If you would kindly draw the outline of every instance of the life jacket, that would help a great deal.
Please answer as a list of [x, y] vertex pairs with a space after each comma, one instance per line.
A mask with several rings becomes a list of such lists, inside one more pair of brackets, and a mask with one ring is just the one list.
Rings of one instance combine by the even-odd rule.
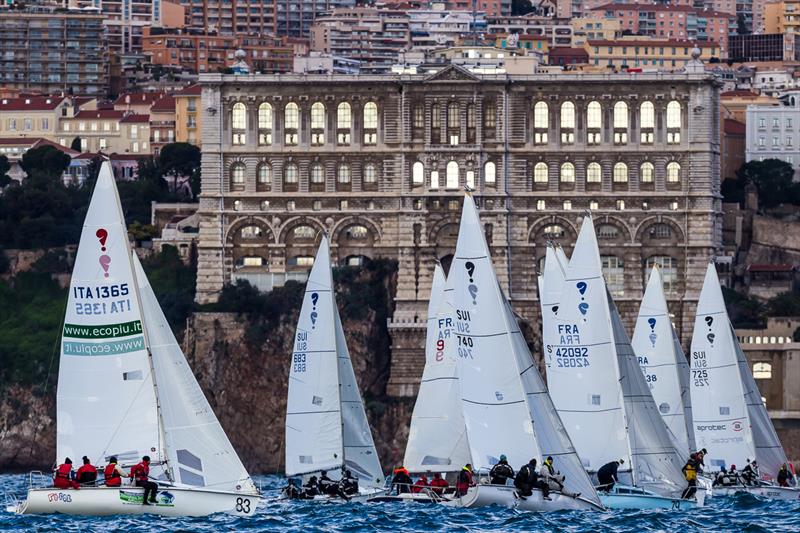
[[689, 460], [684, 467], [684, 476], [687, 481], [692, 481], [697, 479], [697, 467], [695, 463]]
[[143, 462], [136, 464], [131, 471], [131, 476], [137, 481], [148, 481], [149, 473], [149, 466]]
[[470, 485], [472, 481], [473, 475], [472, 477], [472, 472], [464, 468], [459, 473], [457, 480], [456, 487], [460, 490], [466, 490]]
[[64, 479], [69, 480], [71, 476], [72, 466], [71, 464], [64, 463], [59, 466], [56, 471], [55, 476], [56, 479]]
[[430, 482], [430, 486], [435, 487], [449, 487], [449, 483], [444, 479], [441, 478], [437, 479], [433, 478]]
[[104, 475], [106, 486], [113, 487], [121, 486], [121, 477], [117, 469], [117, 463], [110, 463], [105, 467], [104, 471]]
[[552, 463], [545, 461], [544, 464], [547, 468], [548, 472], [552, 477], [555, 473], [554, 466], [553, 468]]

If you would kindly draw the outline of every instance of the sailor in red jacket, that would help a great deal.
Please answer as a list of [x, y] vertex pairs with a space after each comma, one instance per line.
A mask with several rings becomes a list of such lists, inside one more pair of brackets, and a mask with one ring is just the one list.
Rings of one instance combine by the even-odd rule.
[[441, 477], [441, 474], [437, 472], [433, 474], [433, 478], [430, 483], [431, 490], [437, 494], [442, 495], [445, 489], [449, 487], [449, 483]]
[[109, 464], [105, 467], [104, 471], [105, 485], [108, 487], [120, 487], [122, 482], [122, 478], [129, 475], [117, 465], [117, 457], [113, 456], [109, 458]]
[[421, 493], [425, 488], [429, 486], [427, 477], [423, 473], [416, 482], [412, 485], [411, 490], [412, 493]]
[[470, 486], [475, 486], [474, 475], [472, 469], [472, 465], [468, 463], [461, 470], [458, 475], [456, 483], [456, 491], [458, 496], [462, 496], [466, 494]]
[[82, 466], [77, 471], [76, 479], [78, 483], [84, 486], [90, 485], [94, 485], [97, 479], [97, 469], [91, 463], [87, 456], [83, 456], [82, 460], [83, 462]]
[[131, 470], [130, 475], [134, 480], [137, 487], [144, 487], [143, 500], [143, 505], [148, 505], [152, 503], [156, 503], [156, 498], [158, 486], [155, 482], [149, 481], [149, 472], [150, 456], [143, 456], [142, 461], [136, 465]]
[[73, 479], [72, 461], [68, 456], [63, 463], [56, 470], [54, 477], [54, 482], [53, 484], [55, 488], [66, 489], [72, 488], [76, 489], [80, 488], [79, 484]]

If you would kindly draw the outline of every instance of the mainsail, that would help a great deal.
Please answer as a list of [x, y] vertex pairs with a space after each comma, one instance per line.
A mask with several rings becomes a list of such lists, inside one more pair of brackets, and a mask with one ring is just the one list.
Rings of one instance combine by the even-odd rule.
[[101, 167], [87, 213], [71, 279], [61, 349], [57, 398], [57, 461], [69, 456], [75, 459], [85, 455], [95, 462], [105, 462], [114, 454], [122, 464], [135, 464], [144, 455], [150, 455], [154, 465], [154, 475], [164, 474], [158, 467], [166, 458], [159, 420], [156, 396], [142, 323], [141, 308], [135, 282], [127, 231], [110, 163], [105, 162]]
[[286, 439], [286, 475], [291, 476], [348, 467], [359, 477], [362, 486], [377, 486], [382, 482], [382, 474], [351, 364], [334, 297], [328, 239], [323, 235], [306, 287], [303, 303], [298, 321], [290, 370], [285, 433]]
[[209, 404], [172, 332], [136, 254], [132, 253], [134, 268], [141, 300], [145, 327], [153, 363], [161, 408], [166, 453], [171, 470], [171, 479], [180, 484], [209, 488], [217, 490], [254, 492], [256, 488]]
[[746, 358], [739, 345], [727, 314], [719, 280], [714, 265], [709, 263], [698, 303], [691, 349], [691, 398], [693, 407], [695, 436], [698, 447], [707, 449], [706, 463], [715, 468], [737, 464], [741, 469], [747, 460], [757, 459], [763, 478], [772, 479], [782, 464], [788, 461], [766, 411]]
[[660, 270], [654, 265], [650, 275], [640, 308], [632, 341], [632, 345], [660, 413], [674, 437], [677, 448], [686, 456], [695, 449], [691, 418], [691, 405], [689, 387], [689, 364], [684, 355], [671, 321], [666, 299], [664, 294]]
[[470, 461], [470, 456], [460, 398], [455, 345], [455, 338], [452, 332], [452, 288], [446, 291], [446, 280], [442, 267], [435, 265], [427, 316], [426, 361], [411, 421], [404, 462], [404, 466], [412, 472], [423, 472], [427, 471], [448, 472], [457, 471]]

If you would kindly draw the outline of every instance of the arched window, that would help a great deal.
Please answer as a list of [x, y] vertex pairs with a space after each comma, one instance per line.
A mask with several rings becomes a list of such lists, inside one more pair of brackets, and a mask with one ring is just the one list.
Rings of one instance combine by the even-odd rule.
[[669, 102], [666, 109], [667, 119], [666, 121], [667, 125], [667, 144], [676, 144], [680, 143], [680, 131], [682, 120], [682, 115], [681, 106], [679, 102], [673, 100]]
[[628, 168], [626, 164], [622, 162], [619, 162], [614, 165], [613, 170], [613, 183], [628, 183]]
[[316, 235], [316, 231], [313, 227], [306, 225], [301, 225], [293, 228], [293, 238], [297, 240], [311, 240], [315, 239]]
[[232, 143], [235, 145], [244, 145], [246, 142], [247, 112], [245, 104], [241, 102], [238, 102], [233, 105], [231, 115]]
[[369, 234], [369, 230], [365, 226], [361, 225], [353, 225], [348, 227], [345, 231], [345, 235], [348, 239], [357, 240], [363, 240], [368, 238]]
[[657, 223], [652, 225], [648, 229], [648, 233], [650, 238], [655, 239], [671, 239], [673, 234], [671, 226], [667, 224], [661, 223]]
[[496, 183], [496, 167], [495, 163], [491, 161], [486, 161], [484, 168], [484, 183], [488, 184], [492, 184], [492, 185]]
[[299, 108], [297, 104], [293, 102], [291, 102], [286, 105], [284, 118], [285, 140], [285, 144], [290, 145], [297, 145], [299, 138]]
[[272, 145], [273, 114], [273, 110], [272, 105], [266, 102], [259, 104], [258, 113], [259, 145]]
[[412, 183], [415, 185], [424, 185], [424, 167], [422, 162], [416, 161], [412, 166]]
[[262, 237], [263, 235], [262, 229], [260, 227], [253, 225], [243, 227], [240, 231], [240, 235], [242, 239], [257, 239]]
[[231, 190], [237, 191], [241, 191], [245, 189], [245, 176], [246, 168], [244, 163], [235, 163], [231, 168]]
[[560, 170], [560, 175], [559, 180], [563, 183], [574, 183], [575, 179], [575, 168], [573, 164], [569, 162], [566, 162], [561, 165]]
[[588, 104], [587, 109], [587, 128], [592, 129], [602, 129], [602, 109], [600, 103], [596, 101], [593, 101]]
[[660, 269], [665, 293], [669, 295], [676, 295], [678, 291], [678, 261], [674, 257], [663, 255], [656, 255], [648, 258], [645, 262], [644, 275], [644, 279], [648, 279], [649, 274], [654, 266], [658, 266]]
[[325, 182], [324, 170], [323, 166], [319, 163], [315, 163], [311, 166], [310, 173], [310, 182], [313, 184], [321, 184]]
[[561, 104], [560, 115], [561, 139], [562, 144], [570, 144], [574, 143], [575, 115], [575, 105], [571, 102], [565, 102]]
[[534, 106], [534, 144], [546, 144], [548, 141], [549, 115], [549, 109], [547, 103], [539, 100]]
[[592, 162], [587, 166], [587, 170], [586, 179], [587, 183], [601, 183], [602, 179], [602, 170], [600, 164], [596, 162]]
[[446, 167], [446, 189], [458, 189], [459, 185], [459, 172], [458, 163], [454, 161], [449, 161]]
[[628, 105], [624, 102], [620, 101], [615, 104], [613, 112], [613, 123], [615, 129], [628, 129]]
[[548, 183], [549, 179], [549, 173], [547, 164], [543, 162], [538, 162], [534, 167], [534, 183]]
[[324, 144], [325, 114], [325, 106], [320, 102], [315, 102], [311, 107], [311, 144], [318, 146]]
[[640, 119], [641, 141], [642, 144], [652, 144], [654, 141], [655, 115], [655, 111], [653, 103], [645, 100], [640, 107]]
[[619, 237], [619, 229], [615, 226], [611, 224], [601, 224], [597, 226], [597, 235], [598, 239], [604, 239], [608, 240], [611, 239], [615, 239]]
[[285, 167], [284, 172], [284, 184], [297, 184], [299, 174], [297, 164], [291, 163]]
[[350, 145], [352, 122], [352, 116], [351, 107], [348, 102], [341, 102], [337, 108], [337, 144], [342, 145]]
[[624, 296], [624, 264], [622, 259], [616, 256], [610, 255], [601, 256], [602, 269], [607, 287], [612, 296]]
[[364, 167], [363, 172], [363, 184], [375, 184], [377, 181], [377, 173], [375, 164], [371, 163], [367, 163]]
[[447, 109], [447, 133], [450, 145], [457, 146], [460, 140], [460, 105], [456, 102], [449, 102]]
[[566, 231], [564, 227], [558, 224], [550, 224], [552, 225], [545, 226], [542, 233], [546, 240], [556, 240], [565, 237]]
[[772, 366], [770, 363], [762, 362], [758, 362], [753, 364], [753, 377], [756, 379], [772, 379]]
[[668, 163], [666, 167], [666, 179], [667, 183], [676, 183], [680, 182], [681, 178], [680, 174], [681, 170], [680, 163], [673, 161]]
[[364, 142], [365, 145], [375, 145], [377, 142], [378, 114], [378, 109], [376, 103], [372, 102], [369, 102], [365, 104], [363, 112]]
[[475, 184], [475, 172], [471, 170], [467, 170], [466, 173], [465, 180], [466, 178], [466, 184], [469, 188], [474, 189], [476, 185]]
[[271, 183], [271, 169], [269, 165], [265, 163], [263, 163], [258, 166], [257, 171], [257, 189], [262, 191], [266, 190], [270, 187]]
[[654, 179], [654, 165], [650, 162], [643, 162], [640, 168], [640, 181], [643, 183], [653, 183]]
[[347, 184], [351, 182], [351, 176], [350, 167], [345, 164], [340, 164], [337, 170], [337, 182], [343, 184]]

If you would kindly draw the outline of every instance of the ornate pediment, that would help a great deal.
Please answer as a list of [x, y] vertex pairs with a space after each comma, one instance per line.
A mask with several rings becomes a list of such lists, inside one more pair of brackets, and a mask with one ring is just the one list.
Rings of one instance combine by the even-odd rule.
[[464, 68], [456, 65], [451, 64], [439, 71], [431, 75], [424, 80], [427, 82], [480, 82], [479, 78]]

